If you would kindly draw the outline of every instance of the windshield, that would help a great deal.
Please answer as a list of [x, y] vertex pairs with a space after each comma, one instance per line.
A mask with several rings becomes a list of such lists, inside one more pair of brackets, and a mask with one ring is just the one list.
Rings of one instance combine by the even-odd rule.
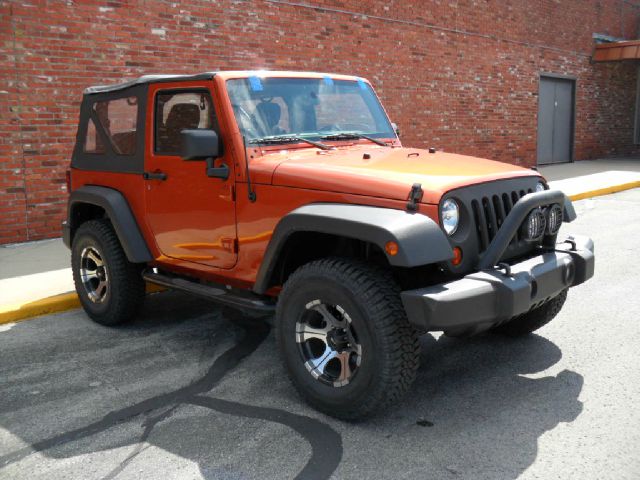
[[249, 77], [249, 78], [227, 80], [227, 89], [239, 128], [246, 139], [247, 143], [275, 143], [269, 140], [282, 140], [282, 143], [296, 143], [296, 137], [315, 140], [342, 133], [362, 134], [374, 138], [395, 138], [395, 134], [387, 117], [371, 87], [364, 81], [337, 80], [327, 77], [318, 79], [304, 78]]

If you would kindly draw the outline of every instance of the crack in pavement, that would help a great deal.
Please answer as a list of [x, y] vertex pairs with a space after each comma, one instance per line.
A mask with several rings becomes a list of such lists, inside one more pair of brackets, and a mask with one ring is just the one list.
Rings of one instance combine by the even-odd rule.
[[[146, 440], [155, 426], [164, 419], [168, 418], [180, 404], [191, 404], [231, 415], [259, 419], [282, 424], [292, 429], [302, 436], [311, 445], [312, 453], [304, 468], [299, 472], [296, 478], [329, 478], [341, 461], [343, 451], [341, 435], [327, 424], [315, 419], [273, 408], [252, 406], [235, 402], [202, 396], [211, 390], [224, 378], [226, 374], [257, 349], [271, 331], [266, 323], [236, 318], [233, 322], [239, 324], [246, 332], [241, 341], [227, 350], [216, 359], [203, 377], [182, 388], [152, 397], [129, 406], [108, 413], [101, 419], [84, 427], [72, 430], [37, 442], [33, 444], [0, 457], [0, 469], [23, 459], [32, 454], [75, 441], [100, 433], [142, 414], [150, 412], [166, 407], [171, 407], [168, 411], [147, 421], [143, 425], [145, 429], [139, 441], [139, 445]], [[112, 479], [125, 468], [128, 463], [144, 449], [138, 447], [123, 462], [104, 478]]]

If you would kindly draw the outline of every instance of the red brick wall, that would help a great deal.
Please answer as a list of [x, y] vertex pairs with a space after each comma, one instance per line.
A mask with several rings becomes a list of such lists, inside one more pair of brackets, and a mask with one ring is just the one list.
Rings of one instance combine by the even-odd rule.
[[577, 76], [577, 105], [575, 151], [577, 159], [639, 153], [631, 143], [637, 72], [634, 64], [590, 64], [594, 33], [637, 39], [640, 14], [639, 0], [544, 0], [358, 1], [354, 0], [248, 1], [49, 1], [0, 1], [0, 244], [58, 236], [66, 199], [64, 177], [73, 143], [82, 89], [88, 85], [116, 82], [145, 73], [195, 72], [222, 69], [277, 69], [316, 70], [355, 74], [372, 79], [393, 120], [399, 124], [406, 146], [431, 146], [526, 165], [535, 164], [538, 84], [541, 71]]

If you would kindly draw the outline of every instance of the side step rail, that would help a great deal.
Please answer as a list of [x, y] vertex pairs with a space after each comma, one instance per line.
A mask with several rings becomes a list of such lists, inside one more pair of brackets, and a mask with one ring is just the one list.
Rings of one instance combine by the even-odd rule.
[[229, 307], [241, 310], [248, 314], [263, 316], [273, 315], [275, 312], [275, 303], [266, 297], [260, 296], [250, 292], [240, 291], [233, 289], [227, 289], [224, 285], [214, 284], [206, 284], [186, 278], [162, 273], [155, 272], [148, 270], [143, 273], [143, 277], [146, 281], [173, 289], [184, 291], [213, 301]]

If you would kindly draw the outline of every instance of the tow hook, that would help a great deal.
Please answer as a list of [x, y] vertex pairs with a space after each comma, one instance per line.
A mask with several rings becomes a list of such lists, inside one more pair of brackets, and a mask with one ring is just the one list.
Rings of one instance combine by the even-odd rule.
[[510, 265], [506, 263], [502, 262], [500, 263], [498, 263], [496, 267], [499, 270], [504, 270], [504, 274], [509, 277], [512, 277]]
[[564, 241], [563, 243], [569, 243], [571, 246], [571, 251], [577, 251], [577, 246], [575, 240], [571, 237], [567, 237]]

